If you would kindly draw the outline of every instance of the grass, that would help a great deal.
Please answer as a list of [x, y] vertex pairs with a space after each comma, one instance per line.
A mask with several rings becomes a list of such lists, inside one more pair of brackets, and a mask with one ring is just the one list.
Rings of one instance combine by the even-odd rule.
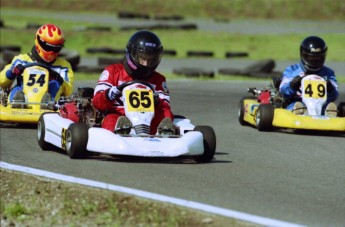
[[0, 210], [1, 226], [115, 226], [187, 226], [221, 226], [252, 227], [256, 225], [219, 216], [204, 213], [189, 209], [185, 209], [169, 204], [151, 201], [134, 197], [129, 195], [125, 195], [110, 191], [93, 188], [52, 180], [0, 169], [0, 184], [1, 182], [0, 195], [1, 199]]

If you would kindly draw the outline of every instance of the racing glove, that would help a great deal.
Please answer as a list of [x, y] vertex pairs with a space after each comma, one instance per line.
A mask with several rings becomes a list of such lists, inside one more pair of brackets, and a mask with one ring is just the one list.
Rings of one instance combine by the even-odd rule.
[[291, 82], [290, 83], [290, 87], [294, 89], [296, 91], [300, 88], [301, 84], [302, 77], [298, 76], [295, 76]]
[[116, 86], [112, 86], [110, 89], [106, 90], [106, 97], [111, 101], [112, 101], [121, 96], [122, 94], [122, 93]]
[[22, 74], [25, 68], [24, 67], [22, 64], [19, 64], [17, 65], [13, 68], [12, 73], [13, 75], [18, 76]]
[[54, 80], [59, 81], [57, 82], [61, 85], [60, 86], [63, 84], [64, 80], [59, 73], [54, 70], [49, 70], [49, 80]]
[[332, 92], [334, 89], [334, 87], [330, 80], [327, 80], [327, 90], [328, 92]]

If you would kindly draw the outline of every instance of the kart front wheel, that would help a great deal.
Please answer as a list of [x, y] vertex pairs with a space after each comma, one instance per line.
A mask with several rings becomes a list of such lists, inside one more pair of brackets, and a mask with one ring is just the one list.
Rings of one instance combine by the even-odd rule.
[[88, 132], [89, 126], [83, 123], [72, 123], [68, 128], [66, 132], [65, 139], [65, 143], [66, 151], [68, 155], [71, 159], [84, 158], [87, 156], [87, 152]]
[[214, 131], [212, 127], [208, 126], [196, 126], [194, 129], [194, 131], [198, 131], [202, 133], [203, 137], [204, 153], [201, 155], [196, 157], [195, 160], [195, 161], [200, 162], [205, 162], [203, 163], [211, 162], [215, 154], [216, 146], [216, 136]]
[[47, 114], [51, 114], [49, 113], [45, 113], [40, 116], [37, 126], [37, 140], [39, 145], [41, 149], [47, 151], [45, 150], [50, 150], [54, 147], [51, 144], [46, 142], [45, 139], [45, 126], [44, 115]]
[[244, 100], [246, 99], [255, 100], [256, 98], [252, 96], [246, 96], [244, 97], [240, 100], [238, 114], [239, 123], [243, 126], [245, 125], [249, 125], [247, 124], [249, 123], [244, 120], [245, 111]]
[[261, 131], [269, 131], [272, 127], [273, 120], [274, 116], [274, 107], [270, 104], [260, 104], [257, 111], [256, 118], [256, 125], [258, 130]]

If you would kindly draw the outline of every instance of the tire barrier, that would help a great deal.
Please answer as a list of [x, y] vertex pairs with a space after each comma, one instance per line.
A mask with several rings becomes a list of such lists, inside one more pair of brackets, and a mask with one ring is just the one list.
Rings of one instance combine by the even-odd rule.
[[41, 27], [42, 25], [43, 24], [29, 23], [26, 25], [27, 30], [28, 29], [37, 29]]
[[0, 20], [0, 28], [6, 27], [5, 26], [3, 20]]
[[176, 56], [177, 55], [177, 51], [175, 50], [164, 50], [163, 48], [163, 55], [170, 56]]
[[91, 26], [87, 27], [77, 27], [73, 29], [76, 31], [90, 31], [88, 30], [95, 31], [104, 31], [109, 32], [113, 29], [111, 27], [105, 26]]
[[205, 77], [214, 78], [215, 74], [214, 71], [201, 69], [199, 68], [175, 68], [177, 69], [173, 69], [173, 73], [177, 75], [180, 75], [188, 77]]
[[255, 72], [271, 73], [275, 66], [275, 61], [271, 59], [267, 59], [269, 60], [265, 60], [259, 61], [247, 67], [243, 70], [243, 73], [247, 74]]
[[86, 51], [88, 53], [100, 53], [117, 54], [123, 54], [123, 56], [126, 52], [125, 49], [115, 49], [108, 47], [96, 47], [92, 48], [87, 48]]
[[104, 66], [76, 66], [78, 67], [74, 70], [77, 72], [88, 73], [96, 73], [101, 74], [104, 69]]
[[118, 18], [129, 19], [137, 19], [135, 18], [142, 19], [150, 19], [150, 16], [145, 14], [134, 13], [125, 11], [120, 11], [118, 14]]
[[226, 58], [243, 57], [247, 57], [250, 55], [246, 52], [226, 52], [225, 55]]
[[168, 20], [179, 21], [184, 20], [184, 17], [179, 15], [173, 15], [171, 16], [156, 16], [152, 19], [159, 20]]
[[5, 50], [3, 51], [2, 52], [2, 57], [4, 64], [10, 64], [12, 60], [15, 56], [20, 54], [20, 52], [16, 51], [9, 50]]
[[226, 68], [220, 69], [219, 68], [218, 73], [223, 75], [238, 76], [245, 76], [259, 78], [277, 78], [281, 77], [282, 73], [282, 72], [277, 71], [273, 71], [275, 64], [274, 60], [270, 59], [268, 60], [259, 61], [249, 66], [242, 70], [238, 69], [230, 68]]
[[97, 58], [97, 61], [98, 65], [104, 67], [111, 64], [121, 63], [123, 62], [123, 58], [112, 58], [101, 57]]
[[158, 30], [156, 29], [163, 30], [171, 30], [175, 29], [186, 30], [195, 30], [197, 29], [197, 25], [195, 24], [181, 24], [177, 25], [161, 24], [155, 24], [157, 25], [153, 25], [133, 26], [126, 26], [120, 27], [120, 30], [124, 31], [133, 30]]
[[21, 51], [21, 47], [16, 45], [1, 45], [0, 48], [0, 52], [6, 51], [7, 50], [16, 52], [20, 52]]
[[192, 57], [213, 57], [214, 55], [214, 53], [210, 51], [187, 51], [187, 56]]
[[76, 51], [66, 49], [62, 49], [60, 53], [59, 52], [59, 56], [63, 58], [68, 61], [71, 65], [72, 69], [75, 70], [80, 62], [80, 56], [78, 52]]

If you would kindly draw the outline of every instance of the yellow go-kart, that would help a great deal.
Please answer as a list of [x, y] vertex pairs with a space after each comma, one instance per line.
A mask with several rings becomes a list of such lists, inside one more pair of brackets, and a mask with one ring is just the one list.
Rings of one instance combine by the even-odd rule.
[[327, 99], [327, 90], [326, 81], [321, 77], [317, 75], [307, 75], [301, 80], [302, 100], [305, 106], [301, 107], [303, 114], [295, 114], [293, 111], [285, 109], [284, 101], [278, 90], [278, 87], [272, 84], [266, 88], [259, 90], [255, 88], [249, 88], [248, 91], [253, 96], [248, 96], [241, 99], [238, 113], [239, 117], [239, 121], [241, 125], [250, 125], [255, 127], [260, 131], [268, 131], [276, 129], [282, 129], [305, 130], [345, 132], [345, 102], [338, 103], [336, 116], [327, 116], [322, 113], [322, 109]]
[[41, 63], [36, 62], [32, 62], [25, 65], [24, 70], [21, 76], [23, 80], [23, 89], [25, 100], [20, 102], [16, 101], [10, 101], [9, 95], [10, 93], [10, 89], [2, 90], [0, 87], [0, 124], [4, 125], [11, 124], [36, 124], [38, 121], [42, 113], [49, 112], [56, 112], [55, 102], [51, 100], [45, 100], [48, 92], [49, 72], [49, 66]]

